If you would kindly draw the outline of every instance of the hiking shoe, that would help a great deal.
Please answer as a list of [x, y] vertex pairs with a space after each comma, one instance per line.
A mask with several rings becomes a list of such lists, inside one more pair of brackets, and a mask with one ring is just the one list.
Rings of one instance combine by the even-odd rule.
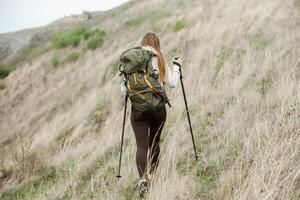
[[138, 192], [141, 198], [143, 198], [146, 192], [148, 192], [150, 186], [150, 182], [147, 180], [145, 179], [141, 181], [139, 185]]

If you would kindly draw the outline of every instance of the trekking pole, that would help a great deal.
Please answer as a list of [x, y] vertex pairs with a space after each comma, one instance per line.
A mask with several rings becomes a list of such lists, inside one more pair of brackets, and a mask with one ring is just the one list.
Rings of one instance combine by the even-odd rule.
[[196, 152], [196, 147], [194, 139], [193, 131], [192, 129], [190, 117], [187, 103], [185, 91], [183, 83], [183, 79], [182, 81], [183, 77], [182, 74], [181, 67], [179, 67], [180, 74], [180, 78], [181, 86], [183, 94], [185, 105], [186, 110], [187, 114], [188, 121], [191, 135], [192, 139], [193, 146], [195, 155], [196, 162], [198, 160], [197, 151]]
[[127, 107], [128, 95], [126, 91], [125, 100], [125, 105], [123, 119], [122, 132], [121, 136], [120, 149], [119, 160], [118, 173], [116, 177], [118, 178], [118, 181], [121, 177], [121, 173], [120, 175], [121, 168], [122, 154], [123, 147], [124, 137], [125, 126], [126, 114]]

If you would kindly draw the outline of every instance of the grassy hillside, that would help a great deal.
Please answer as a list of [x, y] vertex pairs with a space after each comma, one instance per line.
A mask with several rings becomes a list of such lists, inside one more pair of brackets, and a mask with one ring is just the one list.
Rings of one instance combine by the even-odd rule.
[[[181, 199], [223, 199], [291, 199], [295, 200], [300, 198], [300, 62], [300, 0], [277, 1], [241, 0], [215, 1], [152, 0], [148, 1], [132, 1], [118, 8], [97, 15], [89, 21], [79, 23], [66, 32], [55, 36], [49, 48], [29, 61], [22, 62], [6, 77], [0, 79], [0, 199], [98, 199], [127, 200], [136, 199], [137, 170], [135, 164], [135, 140], [128, 120], [126, 124], [125, 147], [122, 171], [123, 178], [118, 182], [115, 177], [118, 163], [118, 150], [122, 124], [123, 98], [119, 88], [119, 79], [116, 66], [120, 53], [127, 48], [138, 45], [144, 33], [150, 30], [156, 31], [161, 39], [162, 47], [169, 62], [177, 55], [185, 57], [183, 70], [187, 96], [200, 160], [195, 162], [184, 106], [181, 89], [178, 82], [176, 89], [167, 91], [173, 107], [168, 109], [166, 126], [163, 132], [161, 161], [147, 199], [153, 200]], [[68, 21], [55, 22], [55, 26], [67, 26]], [[85, 39], [87, 33], [98, 29], [97, 33]], [[84, 32], [76, 32], [81, 27], [86, 27]], [[94, 37], [97, 44], [88, 44]]]

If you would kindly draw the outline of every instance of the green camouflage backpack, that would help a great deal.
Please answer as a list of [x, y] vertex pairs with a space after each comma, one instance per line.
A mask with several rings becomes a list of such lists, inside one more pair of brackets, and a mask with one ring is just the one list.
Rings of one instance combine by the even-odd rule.
[[170, 105], [164, 89], [159, 82], [159, 76], [157, 70], [153, 70], [151, 59], [153, 56], [152, 52], [146, 50], [141, 47], [137, 47], [126, 50], [122, 53], [120, 59], [120, 63], [121, 63], [119, 67], [120, 75], [123, 75], [125, 79], [125, 85], [127, 89], [127, 93], [131, 101], [132, 105], [137, 111], [144, 112], [152, 112], [160, 108], [167, 103]]

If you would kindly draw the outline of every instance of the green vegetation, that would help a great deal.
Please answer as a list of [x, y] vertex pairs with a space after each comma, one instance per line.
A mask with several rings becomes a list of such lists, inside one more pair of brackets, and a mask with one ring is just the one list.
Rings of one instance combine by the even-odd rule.
[[58, 33], [54, 35], [53, 40], [52, 42], [54, 47], [59, 48], [64, 48], [70, 46], [77, 47], [80, 43], [81, 37], [84, 33], [88, 31], [88, 29], [84, 27], [81, 27], [76, 29], [71, 32], [65, 33]]
[[248, 39], [251, 47], [256, 50], [261, 50], [265, 49], [269, 42], [268, 40], [267, 42], [267, 40], [262, 32], [259, 32], [253, 36], [248, 36]]
[[174, 31], [176, 32], [181, 30], [187, 27], [188, 25], [187, 21], [183, 19], [179, 19], [181, 20], [178, 20], [174, 23], [169, 24], [169, 28], [170, 28]]
[[52, 58], [51, 61], [52, 66], [56, 68], [57, 67], [61, 64], [61, 63], [58, 57], [57, 58], [56, 56]]
[[94, 50], [95, 49], [99, 47], [104, 43], [104, 39], [106, 35], [107, 35], [105, 31], [102, 31], [98, 29], [94, 29], [96, 30], [92, 30], [89, 34], [87, 44], [88, 49]]
[[131, 200], [136, 199], [136, 188], [133, 183], [126, 186], [127, 187], [122, 188], [120, 192], [121, 192], [122, 199], [125, 200]]
[[[66, 163], [59, 167], [49, 167], [45, 168], [37, 174], [32, 178], [28, 180], [25, 184], [20, 184], [19, 187], [15, 187], [11, 189], [6, 192], [2, 193], [1, 200], [8, 200], [12, 199], [16, 200], [27, 199], [33, 199], [37, 198], [38, 195], [42, 195], [43, 197], [47, 197], [48, 195], [47, 191], [51, 188], [56, 186], [61, 180], [69, 176], [70, 172], [74, 171], [77, 167], [77, 163], [76, 160], [72, 159], [70, 161]], [[0, 166], [0, 171], [1, 169], [1, 164]]]
[[80, 37], [76, 36], [71, 37], [69, 38], [70, 42], [73, 47], [77, 47], [79, 45], [80, 41]]
[[85, 31], [87, 32], [83, 33], [83, 37], [85, 41], [86, 40], [92, 35], [92, 31]]
[[194, 152], [192, 151], [188, 152], [186, 152], [177, 159], [176, 164], [176, 169], [180, 175], [186, 175], [190, 173], [193, 168], [197, 165], [197, 162], [195, 161]]
[[44, 171], [44, 173], [36, 179], [31, 181], [28, 183], [10, 191], [4, 193], [1, 197], [2, 200], [8, 200], [12, 199], [16, 200], [27, 199], [32, 199], [38, 195], [38, 194], [42, 193], [48, 188], [49, 188], [54, 185], [59, 177], [59, 172], [54, 169], [55, 168], [51, 168], [49, 169]]
[[102, 37], [93, 37], [89, 39], [87, 43], [88, 50], [89, 49], [94, 50], [102, 45], [104, 41]]
[[216, 160], [213, 163], [211, 167], [213, 167], [216, 174], [218, 171], [218, 173], [228, 169], [231, 165], [231, 164], [235, 162], [236, 159], [240, 154], [242, 146], [242, 144], [235, 144], [227, 147], [223, 147], [222, 150], [223, 153], [220, 153], [220, 154]]
[[102, 31], [97, 28], [92, 30], [85, 27], [80, 27], [82, 28], [78, 28], [73, 31], [66, 33], [57, 33], [53, 38], [52, 43], [54, 47], [59, 48], [63, 48], [71, 46], [76, 47], [81, 43], [81, 37], [85, 40], [89, 39], [87, 43], [88, 48], [91, 49], [95, 49], [99, 47], [103, 44], [106, 33], [105, 31]]
[[107, 36], [107, 33], [106, 32], [102, 30], [102, 31], [98, 29], [95, 29], [92, 31], [93, 35], [97, 35], [101, 37], [103, 37]]
[[300, 0], [295, 0], [295, 6], [296, 6], [300, 7]]
[[131, 19], [125, 22], [125, 25], [132, 28], [139, 26], [143, 21], [143, 18], [141, 17], [136, 17], [138, 18]]
[[56, 48], [64, 48], [72, 45], [74, 47], [78, 46], [80, 42], [80, 38], [79, 36], [70, 34], [70, 35], [57, 34], [54, 36], [53, 43]]
[[76, 29], [71, 32], [71, 35], [81, 36], [82, 35], [89, 30], [88, 28], [84, 27], [80, 27]]
[[[89, 199], [93, 198], [97, 199], [101, 199], [101, 194], [103, 191], [103, 185], [99, 185], [96, 182], [94, 186], [93, 184], [94, 190], [90, 190], [90, 187], [86, 187], [88, 186], [92, 178], [96, 174], [100, 172], [103, 175], [101, 176], [105, 181], [105, 185], [108, 186], [115, 177], [115, 168], [111, 166], [107, 167], [106, 166], [106, 165], [110, 160], [115, 158], [119, 152], [117, 147], [113, 147], [109, 149], [105, 152], [106, 153], [100, 155], [92, 162], [90, 166], [84, 169], [79, 175], [77, 184], [73, 187], [82, 189], [86, 188], [90, 191], [89, 192], [87, 196], [80, 197], [85, 199], [85, 198]], [[72, 191], [71, 191], [67, 189], [64, 193], [67, 197], [72, 198]]]
[[181, 174], [186, 174], [188, 171], [189, 167], [188, 163], [188, 159], [189, 158], [185, 157], [180, 159], [176, 162], [176, 168], [179, 172]]
[[102, 30], [102, 31], [97, 28], [93, 30], [90, 30], [92, 29], [86, 31], [83, 33], [83, 37], [85, 40], [89, 39], [89, 38], [94, 36], [95, 37], [101, 37], [103, 38], [107, 35], [105, 31]]
[[208, 167], [204, 168], [200, 167], [202, 168], [198, 168], [196, 172], [196, 176], [198, 177], [198, 181], [196, 187], [196, 196], [202, 199], [211, 199], [211, 195], [209, 193], [212, 189], [216, 187], [216, 178], [217, 178], [215, 170], [213, 167]]
[[15, 70], [15, 67], [10, 67], [2, 66], [4, 67], [0, 67], [0, 79], [4, 79], [6, 77], [14, 70]]
[[79, 53], [75, 52], [70, 52], [67, 56], [66, 60], [69, 62], [75, 62], [79, 59], [80, 55]]

